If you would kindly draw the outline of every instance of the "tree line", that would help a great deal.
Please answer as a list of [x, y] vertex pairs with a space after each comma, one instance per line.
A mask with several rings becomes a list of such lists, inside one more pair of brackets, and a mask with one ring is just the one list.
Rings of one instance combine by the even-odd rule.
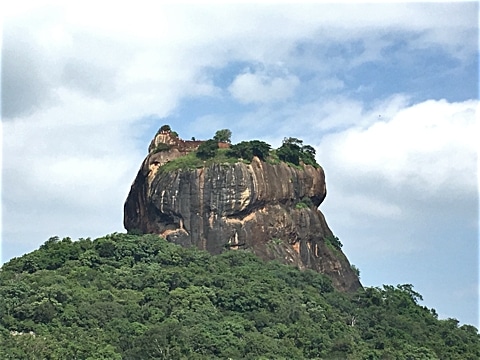
[[[231, 145], [226, 154], [228, 156], [248, 161], [252, 160], [254, 156], [258, 157], [261, 161], [266, 161], [270, 156], [284, 162], [298, 166], [302, 163], [306, 165], [311, 165], [315, 167], [320, 167], [315, 158], [316, 152], [312, 146], [303, 144], [303, 140], [292, 137], [288, 137], [283, 140], [281, 146], [277, 149], [273, 150], [270, 144], [259, 140], [243, 141], [239, 143]], [[204, 160], [215, 157], [218, 147], [219, 142], [231, 143], [231, 138], [232, 132], [228, 129], [221, 129], [216, 132], [213, 138], [202, 143], [196, 153], [198, 157]]]
[[94, 240], [51, 237], [37, 250], [3, 264], [0, 273], [0, 359], [306, 359], [480, 359], [480, 338], [476, 327], [461, 324], [456, 319], [439, 319], [435, 311], [421, 305], [422, 298], [410, 284], [365, 288], [351, 295], [335, 291], [328, 277], [310, 270], [303, 271], [277, 262], [264, 262], [248, 251], [228, 251], [216, 256], [191, 248], [185, 248], [169, 243], [155, 235], [138, 235], [114, 233]]

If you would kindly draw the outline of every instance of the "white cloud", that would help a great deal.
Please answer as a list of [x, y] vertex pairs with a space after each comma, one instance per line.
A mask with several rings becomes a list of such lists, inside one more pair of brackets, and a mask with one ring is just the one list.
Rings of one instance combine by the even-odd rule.
[[[323, 206], [333, 220], [334, 228], [342, 229], [352, 237], [372, 226], [378, 229], [377, 234], [381, 233], [381, 228], [391, 229], [399, 226], [404, 229], [434, 226], [429, 221], [441, 221], [445, 225], [451, 221], [451, 216], [459, 216], [466, 225], [476, 221], [471, 210], [477, 196], [477, 181], [476, 172], [478, 123], [477, 118], [478, 101], [474, 100], [456, 103], [440, 100], [411, 105], [395, 105], [384, 103], [373, 109], [370, 113], [390, 114], [385, 119], [364, 125], [352, 126], [345, 130], [325, 136], [318, 146], [317, 157], [326, 170], [328, 195], [334, 202], [327, 199]], [[417, 239], [408, 241], [398, 233], [398, 237], [390, 232], [390, 243], [386, 247], [387, 239], [378, 238], [379, 243], [373, 249], [394, 253], [402, 248], [419, 251], [422, 247]], [[366, 124], [360, 117], [357, 124]], [[450, 208], [450, 212], [445, 211], [446, 206]], [[418, 246], [411, 246], [413, 240]], [[396, 113], [391, 112], [397, 107]]]
[[[467, 292], [462, 299], [462, 308], [457, 310], [457, 303], [443, 293], [444, 285], [457, 294], [473, 283], [478, 284], [478, 184], [477, 176], [478, 138], [478, 115], [479, 101], [450, 102], [443, 100], [431, 100], [416, 104], [402, 103], [394, 105], [388, 102], [379, 103], [370, 112], [360, 111], [359, 125], [325, 136], [317, 144], [317, 158], [325, 169], [328, 196], [320, 207], [333, 231], [342, 240], [347, 257], [362, 270], [362, 284], [369, 286], [383, 284], [413, 283], [418, 291], [424, 295], [427, 306], [436, 308], [443, 317], [456, 317], [462, 322], [478, 325], [478, 292]], [[388, 114], [383, 121], [369, 122], [361, 118], [368, 114]]]
[[[335, 135], [327, 141], [336, 143], [336, 151], [333, 155], [336, 162], [359, 174], [377, 173], [396, 186], [405, 182], [416, 183], [429, 193], [434, 193], [448, 184], [454, 189], [471, 192], [476, 188], [476, 180], [470, 176], [458, 176], [462, 174], [471, 173], [476, 165], [476, 150], [478, 127], [476, 116], [477, 101], [451, 104], [443, 100], [440, 101], [429, 101], [400, 110], [391, 120], [377, 122], [365, 129], [354, 127], [339, 135]], [[376, 109], [380, 113], [384, 109]]]
[[334, 91], [339, 90], [345, 87], [344, 81], [340, 80], [337, 78], [328, 78], [321, 81], [321, 89], [323, 92], [330, 91]]
[[[110, 3], [94, 4], [81, 2], [29, 2], [13, 3], [6, 7], [4, 49], [5, 78], [2, 84], [6, 98], [4, 115], [17, 114], [21, 110], [41, 108], [45, 105], [51, 106], [53, 88], [63, 86], [92, 91], [99, 81], [99, 90], [120, 96], [128, 92], [136, 101], [152, 97], [152, 101], [142, 101], [137, 107], [148, 113], [166, 114], [177, 105], [180, 96], [214, 95], [218, 91], [199, 75], [204, 67], [221, 67], [234, 60], [258, 62], [270, 65], [286, 59], [300, 66], [316, 67], [320, 54], [313, 53], [300, 60], [291, 52], [299, 42], [326, 44], [359, 41], [365, 49], [352, 60], [336, 57], [337, 64], [325, 58], [324, 70], [327, 75], [332, 66], [351, 66], [382, 58], [382, 50], [396, 39], [388, 35], [404, 32], [422, 34], [408, 44], [417, 47], [439, 46], [458, 58], [476, 50], [475, 29], [468, 20], [472, 13], [467, 6], [406, 4], [339, 4], [274, 5], [242, 4], [218, 6], [169, 4], [152, 7], [152, 3], [140, 1], [134, 5], [116, 4], [113, 12]], [[280, 99], [289, 95], [288, 86], [295, 85], [294, 75], [269, 79], [258, 78], [251, 74], [242, 74], [233, 88], [235, 94], [246, 101], [252, 101], [245, 92], [248, 88], [265, 88], [268, 84]], [[22, 93], [25, 100], [18, 104], [18, 93]], [[154, 104], [154, 97], [160, 103]]]
[[296, 88], [300, 83], [297, 77], [292, 75], [288, 75], [281, 77], [273, 76], [273, 77], [261, 72], [257, 73], [246, 72], [237, 76], [228, 89], [234, 98], [243, 103], [270, 103], [285, 100], [293, 96]]
[[104, 101], [94, 99], [70, 92], [60, 93], [59, 98], [71, 106], [58, 106], [32, 114], [28, 117], [3, 122], [4, 137], [3, 142], [3, 182], [2, 205], [4, 209], [2, 236], [4, 252], [29, 251], [38, 246], [50, 236], [57, 235], [76, 237], [97, 236], [122, 229], [123, 202], [146, 150], [138, 148], [136, 135], [145, 125], [132, 123], [128, 109], [118, 106], [116, 111], [109, 110]]

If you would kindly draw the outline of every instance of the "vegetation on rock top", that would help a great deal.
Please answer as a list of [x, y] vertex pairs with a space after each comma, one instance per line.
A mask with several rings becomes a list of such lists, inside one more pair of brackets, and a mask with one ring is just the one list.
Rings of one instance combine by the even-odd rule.
[[88, 239], [50, 238], [37, 250], [4, 264], [0, 273], [0, 359], [7, 359], [306, 359], [480, 359], [480, 337], [476, 328], [453, 319], [439, 320], [435, 310], [420, 306], [421, 297], [410, 284], [367, 288], [350, 295], [335, 291], [328, 277], [310, 270], [304, 271], [276, 262], [264, 262], [246, 251], [227, 251], [217, 257], [196, 249], [185, 248], [169, 243], [155, 235], [135, 235], [115, 233], [95, 240]]
[[[232, 132], [228, 129], [221, 129], [216, 132], [213, 138], [202, 142], [198, 149], [194, 152], [195, 157], [202, 161], [197, 161], [189, 154], [184, 156], [170, 161], [168, 167], [162, 170], [187, 169], [199, 168], [212, 163], [233, 163], [240, 161], [250, 163], [256, 155], [262, 161], [266, 161], [272, 164], [283, 162], [295, 167], [300, 168], [304, 165], [310, 165], [316, 168], [320, 167], [315, 158], [316, 151], [312, 146], [303, 144], [303, 140], [290, 137], [284, 139], [281, 146], [277, 149], [272, 149], [268, 143], [258, 140], [245, 141], [235, 144], [231, 144], [231, 138]], [[170, 147], [159, 144], [153, 152], [168, 151]], [[229, 149], [219, 149], [218, 143], [225, 143], [229, 144]], [[159, 131], [171, 131], [170, 125], [163, 125]], [[208, 164], [200, 162], [208, 160]]]

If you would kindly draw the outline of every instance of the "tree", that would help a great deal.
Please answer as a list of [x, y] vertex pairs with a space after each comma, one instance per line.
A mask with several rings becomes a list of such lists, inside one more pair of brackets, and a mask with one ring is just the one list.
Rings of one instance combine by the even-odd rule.
[[218, 148], [218, 141], [214, 140], [213, 138], [202, 143], [199, 147], [196, 153], [197, 157], [203, 160], [206, 160], [214, 157]]
[[160, 129], [159, 131], [162, 132], [164, 131], [169, 132], [171, 131], [171, 127], [168, 125], [163, 125]]
[[301, 148], [303, 141], [299, 139], [290, 137], [284, 139], [281, 147], [277, 150], [277, 154], [280, 160], [291, 163], [295, 165], [299, 165], [300, 161], [301, 153]]
[[262, 141], [256, 140], [252, 140], [254, 141], [250, 141], [251, 148], [254, 156], [256, 156], [261, 160], [265, 160], [269, 155], [271, 148], [271, 146], [267, 143]]
[[303, 145], [303, 140], [297, 138], [291, 137], [289, 137], [284, 139], [281, 143], [289, 146], [293, 146], [296, 148], [300, 149]]
[[253, 156], [257, 156], [259, 159], [264, 161], [269, 155], [271, 147], [270, 145], [262, 141], [256, 140], [250, 141], [244, 141], [234, 145], [232, 145], [228, 154], [229, 156], [234, 157], [241, 158], [250, 161], [253, 159]]
[[220, 142], [231, 143], [231, 138], [232, 132], [228, 129], [221, 129], [216, 132], [213, 138], [214, 141]]
[[253, 152], [249, 143], [249, 142], [244, 141], [237, 144], [232, 145], [227, 154], [231, 157], [244, 159], [248, 161], [251, 161], [253, 157]]
[[301, 159], [305, 164], [314, 166], [318, 165], [315, 159], [316, 151], [312, 146], [308, 145], [304, 145], [301, 149], [302, 150], [301, 155]]
[[[77, 240], [52, 238], [34, 252], [12, 260], [1, 267], [0, 278], [0, 359], [189, 359], [347, 359], [480, 359], [480, 336], [475, 326], [460, 325], [457, 319], [438, 320], [436, 312], [418, 304], [421, 297], [410, 284], [359, 289], [354, 295], [334, 291], [331, 278], [310, 269], [302, 270], [275, 262], [265, 262], [248, 251], [226, 251], [215, 256], [197, 249], [181, 247], [152, 234], [142, 236], [115, 233], [95, 240], [83, 239]], [[41, 267], [32, 273], [22, 270], [33, 258]], [[59, 258], [57, 254], [68, 254], [52, 270], [46, 258]], [[325, 240], [333, 243], [339, 240], [332, 235]]]
[[315, 167], [319, 166], [315, 159], [316, 150], [312, 146], [308, 145], [303, 145], [303, 140], [296, 138], [290, 137], [284, 139], [281, 147], [277, 150], [277, 154], [280, 160], [291, 163], [295, 165], [299, 165], [301, 161], [302, 162], [307, 165], [311, 165]]

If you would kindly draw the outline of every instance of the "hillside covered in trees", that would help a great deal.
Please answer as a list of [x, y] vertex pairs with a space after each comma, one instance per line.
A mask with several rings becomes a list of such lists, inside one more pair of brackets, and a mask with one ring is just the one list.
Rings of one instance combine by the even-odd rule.
[[0, 272], [0, 359], [7, 359], [328, 359], [480, 359], [480, 337], [475, 327], [458, 323], [455, 319], [439, 320], [435, 311], [420, 305], [421, 297], [410, 284], [361, 289], [352, 294], [336, 292], [328, 277], [310, 270], [303, 271], [274, 261], [264, 262], [246, 250], [228, 251], [214, 257], [204, 251], [177, 246], [152, 235], [133, 235], [116, 233], [95, 240], [52, 237], [37, 250], [4, 264]]

